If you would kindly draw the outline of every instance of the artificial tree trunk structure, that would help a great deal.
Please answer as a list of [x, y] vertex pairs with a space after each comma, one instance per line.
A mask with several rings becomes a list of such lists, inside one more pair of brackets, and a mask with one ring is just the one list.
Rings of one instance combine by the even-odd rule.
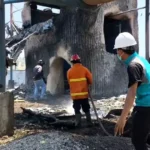
[[114, 1], [115, 0], [83, 0], [86, 4], [91, 5], [93, 5], [102, 4]]
[[51, 31], [44, 34], [38, 35], [34, 35], [29, 38], [26, 43], [25, 49], [26, 59], [26, 82], [29, 87], [30, 88], [33, 83], [32, 76], [33, 78], [33, 68], [38, 60], [41, 59], [45, 60], [46, 64], [44, 70], [47, 77], [47, 89], [52, 95], [64, 93], [64, 77], [66, 81], [66, 72], [69, 68], [70, 62], [70, 56], [76, 53], [80, 55], [83, 64], [90, 69], [93, 75], [92, 95], [100, 97], [107, 97], [121, 94], [127, 92], [127, 78], [126, 69], [123, 63], [119, 62], [116, 56], [116, 53], [113, 49], [115, 37], [121, 32], [127, 31], [132, 33], [138, 41], [137, 12], [129, 13], [117, 16], [113, 16], [113, 14], [132, 9], [137, 7], [137, 0], [125, 0], [123, 1], [119, 0], [108, 3], [102, 5], [96, 8], [87, 9], [73, 8], [60, 8], [60, 14], [54, 17], [54, 21], [55, 31]]

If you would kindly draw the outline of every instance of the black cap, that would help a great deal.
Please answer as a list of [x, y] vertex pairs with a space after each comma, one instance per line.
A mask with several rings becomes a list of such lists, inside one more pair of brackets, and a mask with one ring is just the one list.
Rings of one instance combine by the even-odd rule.
[[43, 66], [45, 63], [43, 60], [39, 60], [38, 63], [38, 64]]

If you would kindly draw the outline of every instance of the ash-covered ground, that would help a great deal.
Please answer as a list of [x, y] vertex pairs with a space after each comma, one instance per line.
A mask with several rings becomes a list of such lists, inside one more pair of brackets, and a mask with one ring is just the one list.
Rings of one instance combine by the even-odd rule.
[[124, 138], [112, 137], [92, 136], [79, 136], [79, 135], [62, 132], [55, 131], [51, 131], [51, 132], [37, 134], [35, 135], [28, 136], [24, 138], [13, 142], [5, 146], [0, 148], [2, 150], [133, 150], [133, 148], [129, 139]]
[[[103, 131], [99, 126], [96, 120], [96, 118], [91, 104], [91, 110], [92, 118], [94, 125], [90, 128], [86, 126], [86, 122], [83, 111], [82, 123], [82, 127], [79, 129], [72, 127], [65, 127], [64, 124], [60, 126], [51, 125], [51, 122], [42, 118], [41, 116], [32, 115], [23, 113], [21, 107], [31, 111], [36, 114], [40, 114], [48, 116], [54, 114], [59, 114], [65, 115], [65, 120], [67, 124], [70, 121], [74, 121], [74, 112], [72, 106], [72, 101], [68, 95], [63, 95], [65, 96], [57, 97], [50, 96], [46, 98], [48, 99], [35, 101], [29, 97], [25, 100], [21, 98], [24, 101], [18, 101], [17, 96], [15, 102], [15, 133], [13, 137], [4, 137], [0, 139], [0, 143], [3, 146], [0, 146], [0, 150], [133, 150], [133, 146], [132, 146], [130, 138], [120, 137], [114, 137], [113, 134], [115, 124], [118, 116], [113, 117], [113, 119], [102, 119], [102, 122], [107, 131], [112, 135], [110, 136], [106, 136]], [[122, 96], [105, 99], [97, 100], [94, 101], [100, 118], [105, 117], [111, 110], [116, 109], [122, 109], [125, 97], [123, 94]], [[67, 118], [66, 116], [72, 116]]]

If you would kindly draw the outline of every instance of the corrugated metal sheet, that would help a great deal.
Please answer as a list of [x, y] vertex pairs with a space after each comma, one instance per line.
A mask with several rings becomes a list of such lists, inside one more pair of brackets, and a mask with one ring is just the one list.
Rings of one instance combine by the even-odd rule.
[[6, 4], [13, 3], [24, 2], [24, 0], [4, 0], [5, 5]]
[[[82, 7], [87, 5], [81, 0], [31, 0], [34, 2], [47, 4], [52, 5], [61, 6], [59, 7], [67, 6], [78, 7], [82, 6]], [[29, 1], [27, 0], [4, 0], [5, 5], [6, 4], [11, 3], [15, 3]]]
[[[93, 0], [95, 1], [91, 0], [32, 0], [33, 2], [42, 3], [50, 5], [60, 6], [61, 7], [65, 6], [74, 7], [88, 7], [88, 5], [86, 4], [94, 5], [107, 2], [114, 1], [112, 0]], [[6, 4], [11, 3], [15, 3], [28, 1], [30, 0], [4, 0], [5, 5]]]

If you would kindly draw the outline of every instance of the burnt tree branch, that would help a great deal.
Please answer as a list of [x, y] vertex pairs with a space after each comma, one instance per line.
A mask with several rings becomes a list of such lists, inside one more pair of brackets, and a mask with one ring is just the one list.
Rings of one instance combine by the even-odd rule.
[[66, 119], [70, 118], [68, 119], [75, 117], [71, 115], [72, 116], [68, 116], [62, 115], [67, 112], [64, 111], [60, 112], [56, 112], [49, 114], [43, 114], [32, 111], [32, 110], [21, 107], [21, 109], [24, 111], [22, 112], [29, 115], [27, 116], [35, 117], [39, 119], [40, 120], [49, 122], [49, 125], [59, 128], [64, 127], [69, 128], [73, 128], [75, 127], [75, 123], [73, 121], [63, 120], [61, 119]]

